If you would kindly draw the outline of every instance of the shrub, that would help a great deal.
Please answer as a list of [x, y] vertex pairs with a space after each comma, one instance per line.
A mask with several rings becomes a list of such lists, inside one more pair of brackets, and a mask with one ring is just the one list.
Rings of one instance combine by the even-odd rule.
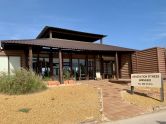
[[63, 72], [63, 76], [64, 80], [69, 80], [70, 78], [70, 71], [68, 69], [64, 69]]
[[32, 71], [29, 71], [24, 69], [20, 69], [15, 71], [14, 71], [12, 75], [8, 75], [4, 73], [1, 73], [0, 78], [0, 92], [10, 94], [23, 94], [35, 92], [46, 89], [46, 85], [43, 82], [40, 76], [39, 76]]
[[22, 108], [18, 110], [20, 111], [18, 112], [22, 112], [27, 113], [32, 109], [28, 108]]

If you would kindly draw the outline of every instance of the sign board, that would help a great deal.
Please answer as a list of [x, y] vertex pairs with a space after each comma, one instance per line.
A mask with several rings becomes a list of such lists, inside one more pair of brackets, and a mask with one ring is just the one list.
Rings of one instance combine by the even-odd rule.
[[96, 72], [96, 79], [102, 79], [101, 76], [100, 72]]
[[147, 74], [131, 74], [131, 86], [135, 86], [146, 87], [152, 87], [161, 88], [162, 86], [162, 78], [161, 73], [151, 73]]

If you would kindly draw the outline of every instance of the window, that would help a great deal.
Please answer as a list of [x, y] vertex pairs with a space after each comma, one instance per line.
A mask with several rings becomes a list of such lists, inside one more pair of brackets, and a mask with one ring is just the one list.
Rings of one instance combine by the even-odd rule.
[[20, 57], [16, 56], [9, 56], [9, 62], [10, 74], [12, 74], [14, 70], [20, 69], [21, 65]]
[[0, 72], [3, 72], [8, 73], [8, 57], [6, 56], [0, 56]]
[[100, 61], [98, 59], [96, 62], [96, 72], [100, 72]]
[[21, 58], [18, 56], [0, 56], [0, 72], [3, 72], [12, 74], [14, 70], [16, 70], [20, 68], [21, 66]]

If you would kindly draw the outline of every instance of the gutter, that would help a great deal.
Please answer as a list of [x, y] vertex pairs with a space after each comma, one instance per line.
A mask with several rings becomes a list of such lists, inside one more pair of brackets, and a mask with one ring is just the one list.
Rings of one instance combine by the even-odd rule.
[[2, 41], [0, 39], [0, 50], [1, 52], [3, 48], [2, 47]]

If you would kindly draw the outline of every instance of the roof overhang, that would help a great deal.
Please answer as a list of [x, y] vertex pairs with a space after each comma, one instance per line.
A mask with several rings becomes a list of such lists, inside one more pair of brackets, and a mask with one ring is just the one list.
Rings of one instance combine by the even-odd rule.
[[80, 41], [89, 42], [93, 42], [103, 38], [107, 36], [106, 35], [96, 34], [91, 33], [83, 32], [72, 30], [59, 28], [55, 27], [45, 26], [38, 36], [37, 37], [36, 39], [45, 38], [49, 38], [49, 34], [50, 32], [52, 33], [52, 37], [55, 38], [64, 39], [73, 40]]
[[20, 45], [29, 46], [35, 46], [46, 47], [62, 49], [81, 50], [84, 51], [116, 51], [133, 52], [137, 50], [131, 49], [130, 49], [122, 47], [114, 46], [110, 45], [106, 45], [102, 44], [92, 43], [77, 41], [68, 40], [60, 39], [52, 39], [48, 38], [46, 39], [40, 39], [24, 40], [8, 40], [2, 41], [2, 46], [4, 47], [8, 45], [12, 45], [12, 47]]

